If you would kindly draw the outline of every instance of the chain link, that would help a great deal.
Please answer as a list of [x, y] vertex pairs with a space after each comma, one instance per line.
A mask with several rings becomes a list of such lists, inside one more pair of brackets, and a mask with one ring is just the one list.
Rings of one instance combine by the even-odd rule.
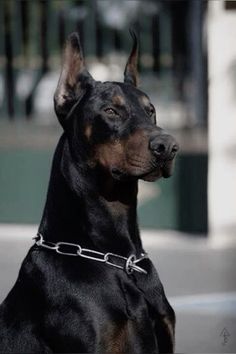
[[[134, 270], [140, 273], [147, 274], [147, 271], [136, 264], [144, 259], [149, 257], [146, 253], [142, 253], [140, 258], [137, 259], [135, 255], [131, 254], [128, 258], [120, 255], [109, 252], [108, 253], [104, 253], [89, 249], [83, 248], [78, 244], [63, 242], [52, 243], [44, 240], [42, 235], [39, 233], [33, 238], [37, 246], [56, 251], [58, 254], [70, 256], [77, 256], [88, 259], [104, 263], [117, 268], [124, 270], [127, 274], [131, 274]], [[118, 264], [118, 262], [124, 264]]]

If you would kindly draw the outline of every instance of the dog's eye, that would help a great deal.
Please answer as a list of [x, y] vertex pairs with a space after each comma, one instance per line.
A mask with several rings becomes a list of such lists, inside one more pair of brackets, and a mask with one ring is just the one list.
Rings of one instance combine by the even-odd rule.
[[117, 113], [113, 108], [109, 107], [103, 110], [108, 114], [108, 115], [113, 116], [117, 115]]
[[155, 110], [153, 106], [151, 105], [148, 110], [148, 113], [151, 117], [154, 113], [155, 115]]
[[154, 124], [156, 124], [156, 118], [155, 109], [153, 105], [150, 105], [147, 110], [147, 112], [151, 119]]

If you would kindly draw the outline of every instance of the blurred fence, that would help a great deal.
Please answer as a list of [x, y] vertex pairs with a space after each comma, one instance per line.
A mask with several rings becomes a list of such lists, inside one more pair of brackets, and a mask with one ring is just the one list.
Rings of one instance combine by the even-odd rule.
[[190, 106], [187, 125], [206, 124], [207, 107], [206, 58], [206, 48], [204, 44], [203, 24], [206, 7], [206, 2], [199, 0], [167, 1], [149, 0], [145, 1], [113, 0], [109, 1], [99, 0], [84, 1], [64, 0], [1, 0], [0, 6], [0, 115], [12, 119], [19, 116], [29, 119], [33, 117], [35, 92], [42, 78], [46, 76], [49, 71], [59, 67], [61, 52], [67, 34], [75, 30], [79, 31], [86, 56], [102, 61], [109, 52], [126, 52], [130, 49], [129, 27], [135, 28], [140, 37], [141, 51], [139, 66], [142, 73], [149, 72], [164, 81], [167, 77], [173, 86], [174, 99], [182, 101]]
[[79, 31], [87, 62], [91, 65], [106, 68], [110, 67], [107, 79], [115, 79], [109, 75], [114, 73], [114, 61], [122, 74], [126, 58], [131, 46], [131, 40], [128, 29], [133, 27], [140, 38], [140, 49], [139, 70], [141, 74], [142, 89], [149, 94], [158, 111], [158, 120], [162, 127], [175, 129], [174, 134], [182, 147], [178, 158], [175, 175], [169, 181], [159, 181], [153, 186], [143, 187], [144, 197], [139, 207], [141, 227], [163, 228], [207, 234], [207, 149], [206, 136], [207, 116], [207, 47], [205, 41], [204, 25], [207, 2], [202, 0], [163, 1], [155, 0], [33, 0], [0, 0], [0, 158], [1, 162], [0, 177], [0, 222], [38, 223], [43, 205], [52, 155], [60, 130], [54, 124], [56, 120], [53, 113], [52, 100], [59, 74], [61, 54], [66, 37], [72, 31]]

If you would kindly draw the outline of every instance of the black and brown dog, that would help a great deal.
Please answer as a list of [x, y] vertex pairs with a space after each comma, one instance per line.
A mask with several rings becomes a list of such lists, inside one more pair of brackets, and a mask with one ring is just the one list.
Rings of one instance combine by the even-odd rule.
[[133, 47], [126, 66], [124, 83], [95, 81], [85, 67], [78, 35], [74, 33], [69, 36], [66, 46], [62, 70], [55, 96], [55, 110], [64, 132], [58, 144], [54, 157], [47, 199], [36, 243], [30, 250], [22, 265], [15, 285], [0, 308], [0, 352], [31, 353], [142, 353], [173, 352], [175, 315], [165, 296], [164, 290], [153, 264], [144, 253], [139, 233], [136, 215], [138, 179], [153, 181], [161, 177], [169, 177], [172, 172], [173, 163], [178, 147], [174, 139], [156, 125], [155, 110], [147, 95], [137, 88], [137, 39], [133, 34]]

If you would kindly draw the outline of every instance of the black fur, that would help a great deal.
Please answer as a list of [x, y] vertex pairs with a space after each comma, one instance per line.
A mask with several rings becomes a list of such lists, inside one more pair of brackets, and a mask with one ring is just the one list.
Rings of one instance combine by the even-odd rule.
[[[55, 109], [64, 131], [56, 150], [54, 157], [46, 204], [39, 230], [45, 240], [52, 242], [64, 241], [79, 244], [83, 247], [103, 252], [112, 252], [128, 257], [131, 253], [139, 257], [143, 250], [138, 228], [136, 214], [138, 182], [139, 178], [151, 181], [163, 176], [168, 177], [171, 173], [177, 146], [173, 138], [155, 125], [155, 112], [148, 97], [134, 86], [136, 82], [136, 69], [132, 67], [132, 73], [133, 83], [127, 78], [125, 83], [108, 82], [104, 83], [95, 82], [85, 68], [78, 35], [73, 33], [68, 39], [62, 73], [55, 96]], [[150, 259], [143, 260], [141, 266], [147, 271], [147, 275], [135, 272], [129, 275], [123, 270], [117, 269], [105, 264], [82, 258], [60, 255], [55, 252], [33, 245], [23, 263], [16, 283], [0, 308], [0, 352], [31, 353], [71, 352], [76, 353], [144, 353], [173, 352], [175, 315], [167, 300], [160, 279]], [[134, 49], [131, 55], [136, 55]]]

